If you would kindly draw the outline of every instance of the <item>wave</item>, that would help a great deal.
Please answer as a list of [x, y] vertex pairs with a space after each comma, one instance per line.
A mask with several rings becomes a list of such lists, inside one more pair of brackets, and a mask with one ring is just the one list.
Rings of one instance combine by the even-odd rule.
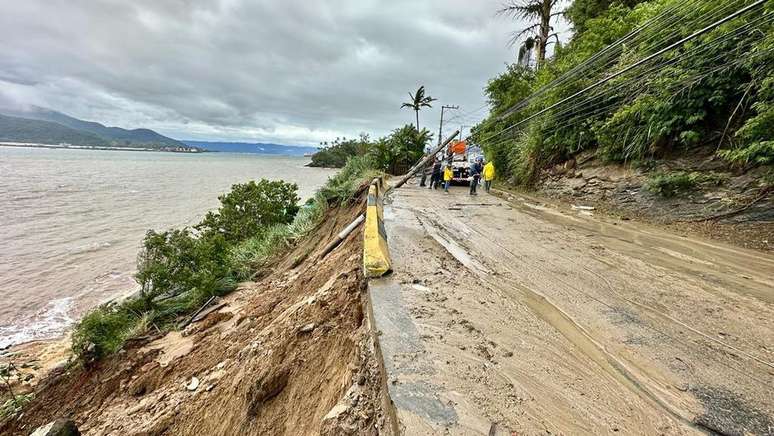
[[75, 321], [68, 315], [72, 308], [73, 298], [69, 297], [50, 301], [47, 305], [28, 320], [9, 325], [0, 326], [0, 349], [4, 349], [16, 344], [27, 342], [34, 340], [49, 339], [57, 337]]
[[112, 246], [112, 242], [106, 241], [102, 242], [97, 242], [90, 244], [73, 248], [68, 250], [68, 254], [80, 254], [97, 252], [101, 250], [106, 249]]
[[15, 195], [10, 198], [10, 201], [14, 202], [30, 200], [37, 200], [44, 199], [46, 195], [40, 194], [42, 195], [32, 195], [29, 194], [25, 195]]

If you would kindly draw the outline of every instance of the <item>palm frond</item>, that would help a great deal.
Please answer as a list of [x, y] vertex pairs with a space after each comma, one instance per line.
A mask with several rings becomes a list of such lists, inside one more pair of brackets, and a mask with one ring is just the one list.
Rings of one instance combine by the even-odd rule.
[[541, 16], [543, 9], [542, 0], [509, 0], [502, 4], [501, 8], [497, 11], [497, 15], [501, 15], [516, 19], [529, 19], [538, 18]]

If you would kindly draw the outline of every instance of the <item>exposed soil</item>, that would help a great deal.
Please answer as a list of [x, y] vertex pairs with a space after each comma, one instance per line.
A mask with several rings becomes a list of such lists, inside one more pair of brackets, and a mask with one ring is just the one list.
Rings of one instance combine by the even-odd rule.
[[319, 228], [276, 263], [272, 271], [264, 271], [263, 278], [244, 285], [223, 300], [226, 305], [180, 332], [131, 341], [117, 354], [88, 369], [77, 366], [57, 370], [38, 385], [34, 398], [21, 416], [0, 426], [1, 434], [28, 434], [35, 428], [59, 418], [72, 418], [83, 434], [157, 435], [219, 435], [252, 434], [290, 435], [391, 434], [383, 409], [382, 374], [375, 356], [373, 337], [364, 318], [365, 299], [360, 232], [354, 232], [335, 250], [322, 261], [317, 257], [329, 238], [364, 209], [362, 200], [355, 206], [331, 210]]
[[[43, 377], [53, 371], [61, 371], [67, 366], [71, 356], [69, 335], [59, 339], [53, 340], [35, 341], [15, 346], [0, 352], [0, 365], [11, 365], [8, 381], [13, 392], [17, 395], [27, 394], [33, 391]], [[7, 391], [7, 386], [0, 385], [1, 396], [5, 402]]]
[[420, 345], [394, 358], [394, 368], [387, 368], [390, 386], [415, 385], [417, 377], [452, 410], [440, 420], [420, 409], [397, 412], [405, 425], [440, 434], [773, 434], [774, 422], [774, 259], [770, 255], [696, 238], [681, 237], [659, 228], [597, 215], [591, 210], [560, 210], [533, 198], [505, 194], [505, 199], [483, 194], [471, 198], [464, 187], [453, 187], [450, 194], [409, 186], [395, 193], [393, 203], [385, 214], [400, 296], [415, 325]]
[[[575, 205], [593, 206], [599, 211], [605, 211], [624, 219], [634, 219], [668, 226], [672, 232], [695, 234], [745, 247], [774, 252], [774, 196], [772, 191], [762, 191], [764, 174], [771, 168], [759, 168], [748, 171], [732, 170], [715, 156], [714, 149], [695, 149], [687, 156], [669, 157], [651, 162], [647, 169], [624, 165], [606, 164], [595, 158], [592, 151], [582, 153], [573, 160], [551, 167], [543, 172], [537, 188], [540, 195], [565, 201]], [[720, 183], [703, 183], [668, 199], [647, 189], [648, 179], [657, 173], [673, 173], [677, 171], [710, 173], [719, 178]]]

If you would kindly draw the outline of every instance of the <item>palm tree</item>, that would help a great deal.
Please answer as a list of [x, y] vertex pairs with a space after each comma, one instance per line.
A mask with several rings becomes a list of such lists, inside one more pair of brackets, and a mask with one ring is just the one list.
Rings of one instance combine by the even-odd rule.
[[411, 102], [406, 102], [401, 105], [401, 108], [409, 108], [413, 109], [416, 113], [416, 127], [419, 132], [419, 111], [424, 107], [432, 108], [432, 106], [430, 103], [436, 100], [436, 99], [429, 96], [425, 96], [425, 91], [424, 86], [420, 86], [417, 90], [413, 95], [409, 92]]
[[537, 67], [539, 68], [545, 63], [546, 51], [549, 41], [553, 37], [558, 43], [558, 34], [553, 32], [551, 21], [555, 16], [563, 15], [564, 11], [552, 12], [559, 0], [507, 0], [496, 13], [508, 16], [514, 19], [523, 19], [534, 23], [521, 30], [512, 33], [509, 42], [509, 46], [514, 46], [526, 35], [530, 35], [520, 47], [519, 56], [522, 63], [522, 54], [531, 56], [531, 49], [534, 45], [537, 50]]
[[520, 47], [518, 54], [518, 64], [529, 68], [530, 59], [532, 58], [532, 53], [534, 49], [535, 43], [535, 37], [528, 37]]

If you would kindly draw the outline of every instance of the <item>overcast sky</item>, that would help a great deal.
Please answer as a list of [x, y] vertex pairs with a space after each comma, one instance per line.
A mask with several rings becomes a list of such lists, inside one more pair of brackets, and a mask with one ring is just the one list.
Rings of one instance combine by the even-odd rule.
[[[433, 108], [422, 112], [420, 123], [437, 133], [441, 103], [461, 105], [460, 114], [476, 110], [486, 102], [481, 92], [487, 80], [505, 69], [503, 64], [515, 59], [514, 49], [506, 48], [507, 35], [520, 24], [494, 14], [501, 0], [131, 0], [0, 0], [0, 104], [14, 102], [48, 107], [81, 118], [127, 128], [147, 127], [178, 139], [257, 141], [304, 145], [365, 132], [378, 136], [415, 119], [413, 112], [399, 107], [408, 97], [408, 92], [424, 84], [429, 94], [438, 99]], [[481, 111], [454, 122], [470, 124], [486, 114]]]

